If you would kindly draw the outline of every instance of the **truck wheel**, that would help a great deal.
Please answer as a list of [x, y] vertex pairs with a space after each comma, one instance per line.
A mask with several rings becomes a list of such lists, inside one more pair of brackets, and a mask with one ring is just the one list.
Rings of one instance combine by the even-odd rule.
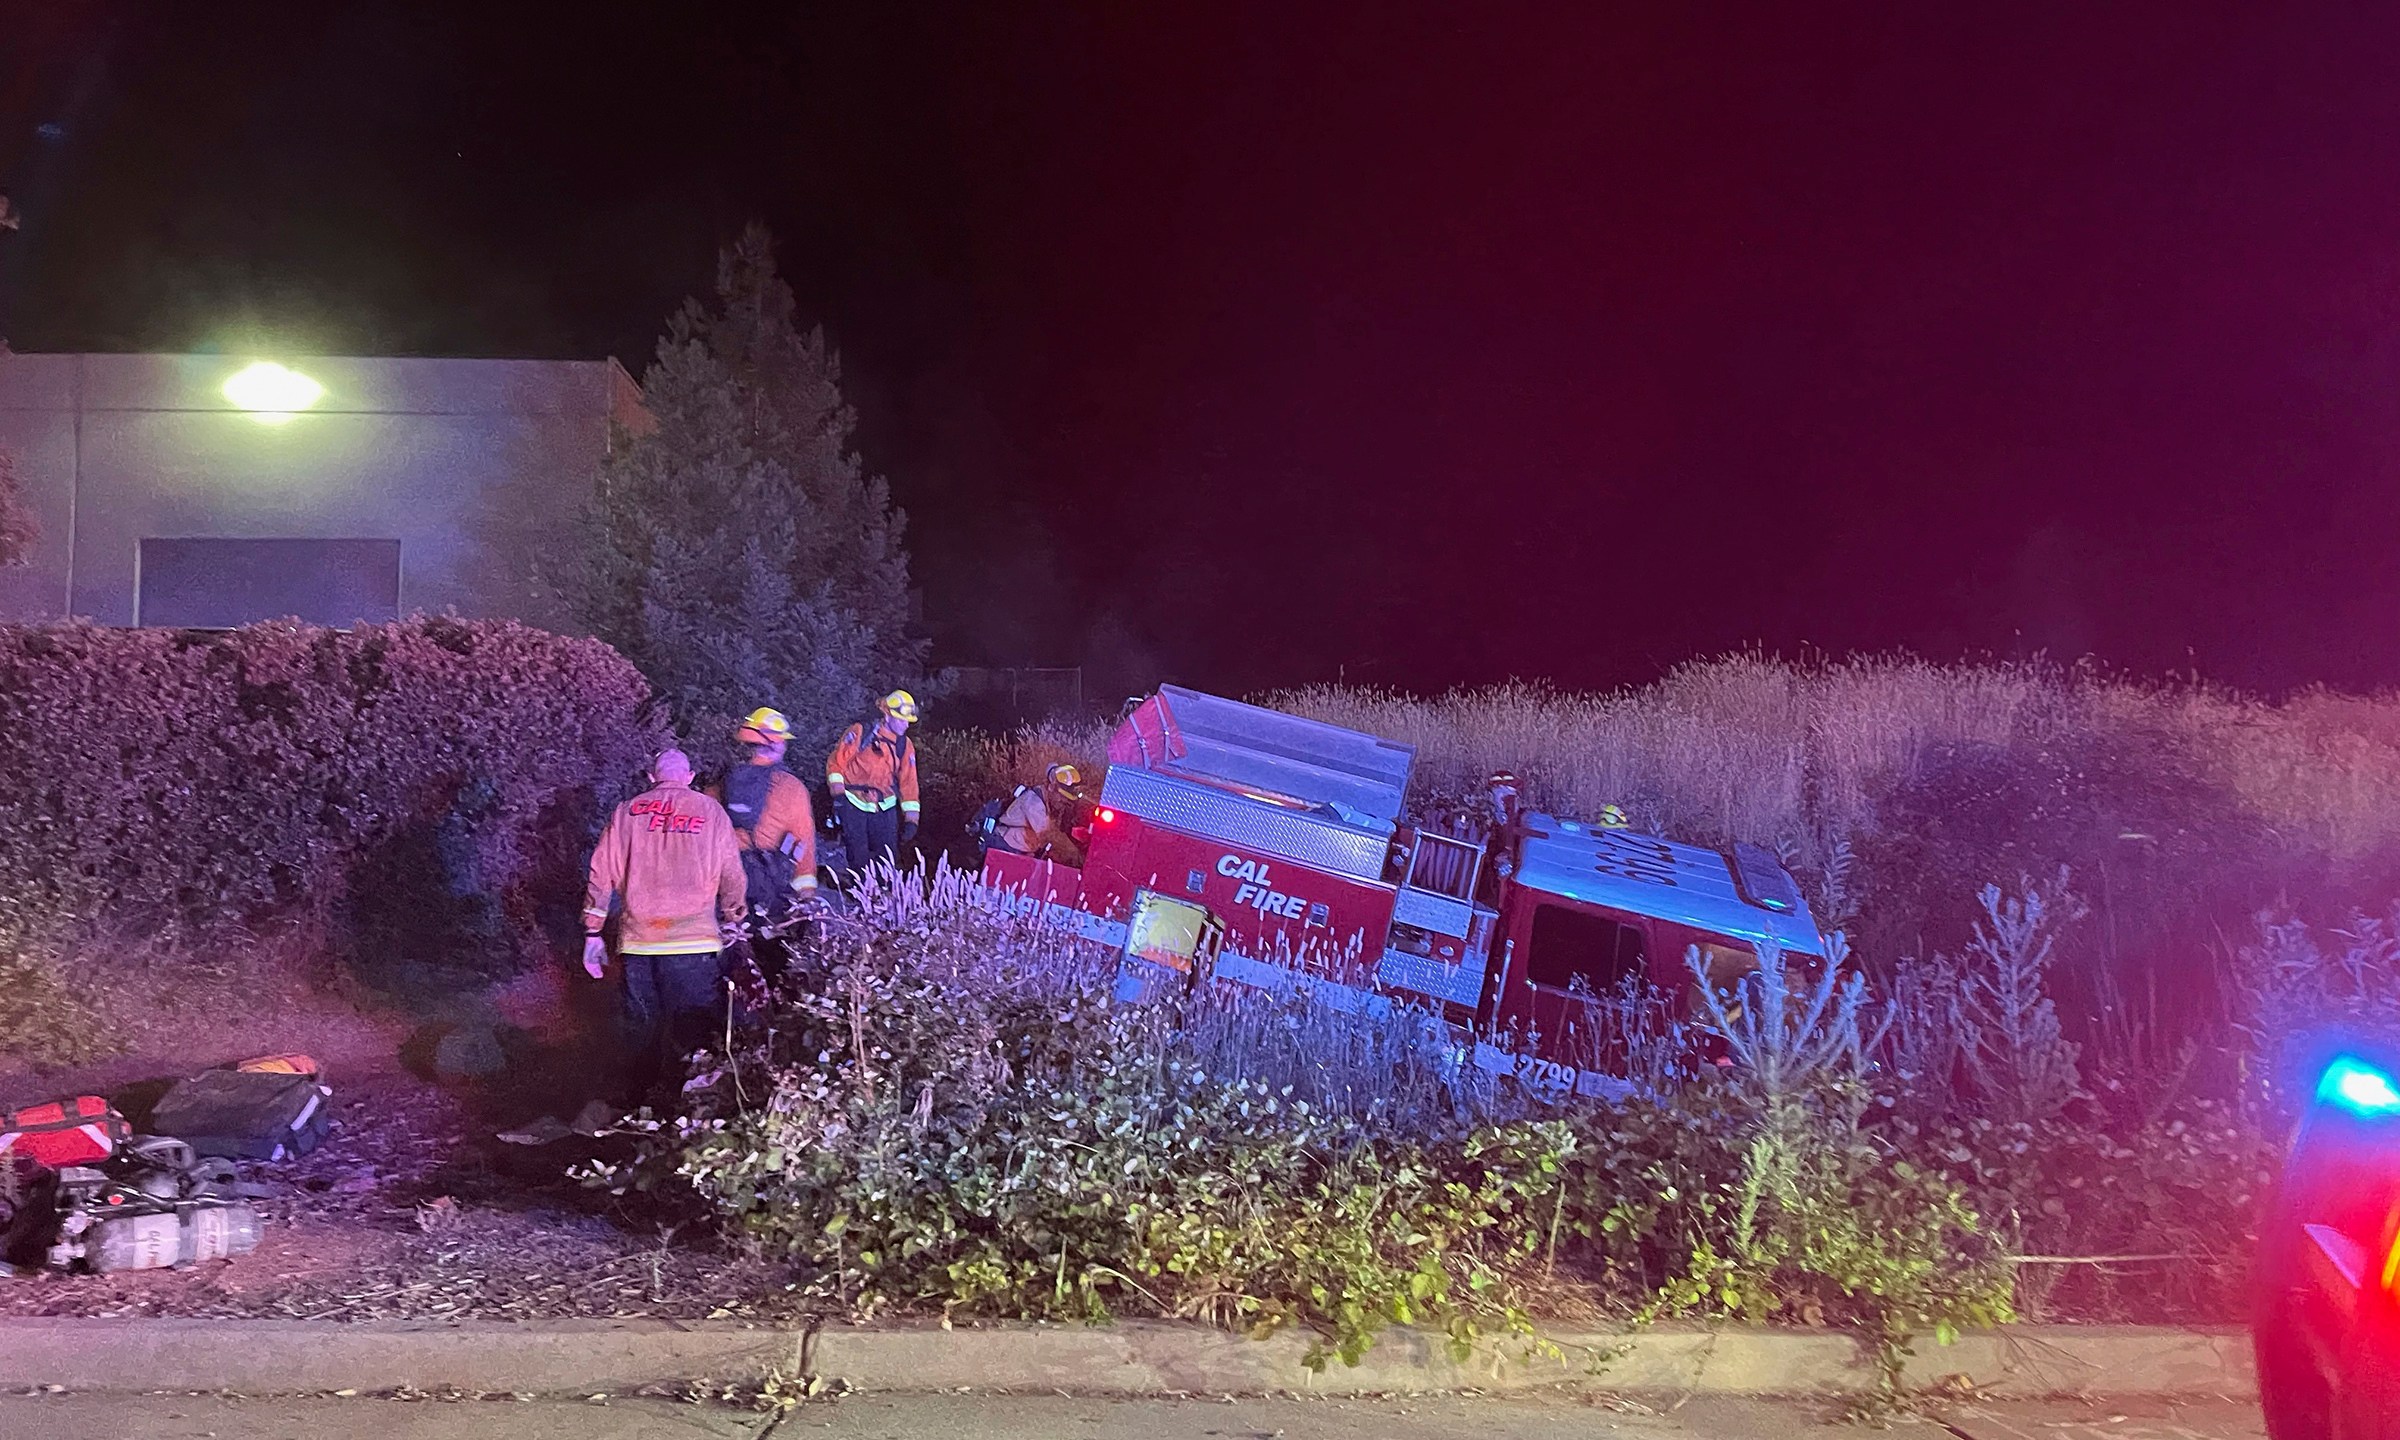
[[2270, 1440], [2335, 1440], [2331, 1392], [2297, 1327], [2289, 1298], [2263, 1306], [2253, 1333], [2262, 1407]]
[[2377, 1325], [2354, 1332], [2345, 1348], [2338, 1391], [2330, 1400], [2331, 1434], [2335, 1440], [2400, 1440], [2400, 1365], [2395, 1365], [2390, 1334]]

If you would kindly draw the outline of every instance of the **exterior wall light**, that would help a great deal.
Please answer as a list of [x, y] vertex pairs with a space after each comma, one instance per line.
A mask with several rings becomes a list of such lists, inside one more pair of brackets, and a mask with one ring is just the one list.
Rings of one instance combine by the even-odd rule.
[[262, 361], [251, 364], [227, 378], [221, 389], [225, 397], [259, 423], [279, 425], [290, 421], [300, 412], [313, 406], [325, 395], [324, 387], [313, 378], [277, 363]]

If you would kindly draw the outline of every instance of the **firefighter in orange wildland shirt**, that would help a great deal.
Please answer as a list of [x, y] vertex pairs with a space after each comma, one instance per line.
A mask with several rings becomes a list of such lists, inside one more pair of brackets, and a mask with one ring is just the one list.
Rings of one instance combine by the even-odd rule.
[[793, 731], [786, 715], [762, 706], [745, 717], [736, 734], [746, 753], [746, 763], [737, 763], [709, 793], [724, 805], [732, 822], [748, 882], [747, 902], [752, 915], [765, 922], [753, 935], [752, 951], [766, 980], [778, 981], [791, 956], [785, 939], [817, 897], [818, 883], [814, 810], [807, 785], [781, 764]]
[[622, 903], [618, 946], [624, 969], [623, 1006], [636, 1092], [646, 1092], [659, 1081], [665, 1056], [695, 1049], [718, 1012], [725, 986], [724, 948], [739, 932], [748, 888], [733, 825], [720, 803], [692, 789], [693, 765], [683, 751], [667, 750], [651, 766], [652, 789], [615, 808], [590, 861], [584, 910], [584, 967], [595, 980], [606, 974], [607, 951], [600, 933], [614, 903]]
[[918, 704], [909, 692], [898, 689], [878, 701], [879, 719], [871, 727], [863, 722], [848, 726], [827, 760], [827, 781], [831, 799], [829, 822], [842, 834], [847, 872], [854, 878], [865, 874], [876, 862], [895, 863], [898, 847], [916, 838], [920, 814], [916, 754], [906, 732], [919, 716]]

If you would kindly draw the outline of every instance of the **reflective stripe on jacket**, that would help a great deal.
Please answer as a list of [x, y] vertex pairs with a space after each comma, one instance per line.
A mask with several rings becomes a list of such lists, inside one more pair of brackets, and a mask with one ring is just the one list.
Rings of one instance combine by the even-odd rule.
[[867, 811], [889, 810], [896, 804], [904, 816], [913, 820], [920, 812], [917, 766], [913, 742], [906, 735], [895, 739], [879, 726], [860, 723], [846, 729], [827, 761], [828, 786], [840, 789], [849, 803]]

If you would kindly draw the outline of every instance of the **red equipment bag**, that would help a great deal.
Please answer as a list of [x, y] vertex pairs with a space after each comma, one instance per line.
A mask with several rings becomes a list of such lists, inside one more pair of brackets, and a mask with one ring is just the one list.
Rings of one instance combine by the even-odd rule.
[[108, 1158], [131, 1134], [130, 1124], [103, 1097], [84, 1095], [16, 1109], [0, 1114], [0, 1155], [19, 1155], [54, 1169], [72, 1165], [89, 1165]]

